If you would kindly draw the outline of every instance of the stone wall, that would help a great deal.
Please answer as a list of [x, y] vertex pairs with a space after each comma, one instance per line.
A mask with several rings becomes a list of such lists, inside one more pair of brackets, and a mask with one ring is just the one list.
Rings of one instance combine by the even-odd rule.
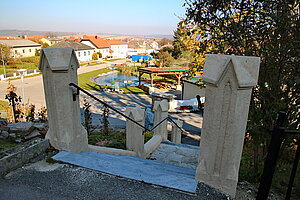
[[48, 140], [39, 138], [31, 141], [26, 142], [6, 151], [0, 153], [0, 177], [4, 176], [11, 171], [23, 166], [25, 164], [32, 162], [36, 162], [36, 161], [44, 159], [46, 155], [46, 149], [50, 147], [49, 142]]

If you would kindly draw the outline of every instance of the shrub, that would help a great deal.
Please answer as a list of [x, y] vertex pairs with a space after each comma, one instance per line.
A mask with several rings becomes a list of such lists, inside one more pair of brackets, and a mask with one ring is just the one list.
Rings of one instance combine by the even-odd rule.
[[94, 52], [92, 55], [92, 59], [94, 60], [98, 60], [98, 56], [97, 52]]

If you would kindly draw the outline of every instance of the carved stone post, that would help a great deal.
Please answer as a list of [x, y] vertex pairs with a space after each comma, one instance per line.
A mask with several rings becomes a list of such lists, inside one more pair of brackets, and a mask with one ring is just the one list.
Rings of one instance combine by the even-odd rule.
[[203, 78], [206, 84], [206, 98], [203, 125], [201, 137], [199, 162], [196, 172], [196, 179], [220, 190], [234, 197], [235, 197], [239, 169], [247, 121], [252, 88], [257, 84], [259, 70], [260, 58], [259, 57], [216, 55], [206, 55]]
[[[171, 138], [171, 142], [180, 143], [181, 143], [181, 130], [174, 124], [172, 124], [172, 131]], [[178, 125], [181, 129], [183, 125], [183, 121], [178, 119], [179, 120], [174, 120], [177, 125]]]
[[[126, 144], [127, 150], [130, 150], [135, 151], [138, 157], [143, 157], [144, 153], [144, 135], [143, 133], [144, 129], [140, 126], [133, 122], [129, 120], [126, 120]], [[137, 107], [136, 108], [128, 107], [126, 109], [126, 116], [127, 116], [132, 119], [138, 123], [142, 125], [144, 125], [145, 117], [145, 110], [141, 108]]]
[[52, 146], [60, 150], [64, 150], [77, 153], [88, 149], [87, 133], [81, 124], [80, 115], [80, 109], [78, 95], [75, 101], [73, 101], [73, 89], [68, 84], [72, 82], [77, 84], [77, 68], [79, 68], [79, 64], [74, 51], [72, 48], [43, 48], [41, 54], [39, 68], [42, 72], [48, 116], [49, 125], [49, 129], [46, 135]]
[[[158, 124], [164, 119], [167, 117], [168, 117], [168, 102], [159, 101], [155, 101], [154, 104], [153, 108], [154, 114], [154, 127]], [[167, 128], [167, 120], [163, 121], [158, 127], [154, 129], [154, 134], [159, 135], [161, 135], [163, 141], [167, 141], [167, 133], [168, 135]]]

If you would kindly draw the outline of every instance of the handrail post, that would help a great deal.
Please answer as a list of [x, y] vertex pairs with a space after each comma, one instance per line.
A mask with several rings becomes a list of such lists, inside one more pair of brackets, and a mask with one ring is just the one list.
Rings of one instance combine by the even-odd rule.
[[276, 125], [273, 132], [268, 150], [267, 156], [265, 161], [264, 168], [259, 187], [257, 196], [256, 200], [264, 200], [268, 198], [270, 188], [272, 183], [272, 179], [274, 174], [278, 156], [280, 149], [282, 143], [284, 138], [284, 129], [283, 125], [285, 120], [286, 114], [285, 112], [281, 111], [280, 110], [278, 117]]
[[76, 94], [80, 91], [70, 87], [67, 83], [73, 82], [77, 84], [78, 80], [77, 75], [77, 70], [80, 66], [76, 57], [74, 50], [71, 48], [43, 48], [41, 54], [39, 69], [42, 70], [45, 95], [47, 108], [49, 125], [49, 129], [46, 135], [52, 146], [59, 150], [64, 150], [77, 153], [89, 150], [88, 149], [88, 141], [87, 132], [81, 124], [80, 113], [80, 107], [79, 98]]
[[[154, 127], [157, 126], [154, 130], [154, 134], [159, 135], [161, 135], [163, 141], [167, 141], [167, 137], [168, 133], [167, 128], [167, 120], [164, 120], [164, 119], [168, 117], [168, 102], [159, 101], [155, 101], [154, 104], [153, 108], [154, 114]], [[163, 120], [165, 121], [161, 122]]]
[[259, 57], [248, 56], [222, 55], [207, 54], [204, 67], [203, 81], [206, 83], [205, 102], [205, 110], [203, 118], [203, 125], [201, 131], [201, 137], [199, 153], [199, 160], [196, 172], [196, 177], [197, 181], [202, 182], [210, 186], [218, 189], [234, 198], [235, 197], [238, 180], [239, 170], [247, 124], [248, 115], [252, 89], [257, 85], [260, 61]]
[[[176, 123], [176, 124], [173, 124], [172, 122], [172, 129], [171, 138], [171, 142], [180, 143], [181, 143], [181, 135], [182, 131], [179, 129], [182, 127], [183, 123], [183, 121], [178, 119], [179, 120], [174, 120], [174, 123]], [[175, 125], [177, 124], [177, 126]]]
[[[140, 126], [139, 126], [135, 123], [134, 123], [130, 120], [126, 120], [126, 146], [127, 150], [131, 150], [135, 152], [138, 157], [143, 157], [144, 155], [144, 135], [143, 133], [144, 129]], [[145, 110], [141, 108], [137, 107], [135, 108], [131, 107], [127, 107], [126, 110], [126, 116], [127, 116], [140, 124], [144, 125], [145, 117], [145, 113], [144, 115]]]

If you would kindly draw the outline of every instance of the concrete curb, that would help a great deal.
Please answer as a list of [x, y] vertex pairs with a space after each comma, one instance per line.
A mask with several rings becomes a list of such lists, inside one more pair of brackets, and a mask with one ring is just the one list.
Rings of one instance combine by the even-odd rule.
[[[24, 143], [20, 149], [20, 147], [16, 147], [11, 149], [4, 152], [2, 153], [6, 154], [4, 157], [0, 159], [0, 177], [4, 177], [5, 175], [11, 171], [23, 166], [25, 164], [30, 162], [34, 162], [43, 159], [46, 155], [46, 149], [50, 147], [49, 140], [47, 139], [39, 139], [41, 138]], [[27, 146], [23, 147], [25, 144]]]

